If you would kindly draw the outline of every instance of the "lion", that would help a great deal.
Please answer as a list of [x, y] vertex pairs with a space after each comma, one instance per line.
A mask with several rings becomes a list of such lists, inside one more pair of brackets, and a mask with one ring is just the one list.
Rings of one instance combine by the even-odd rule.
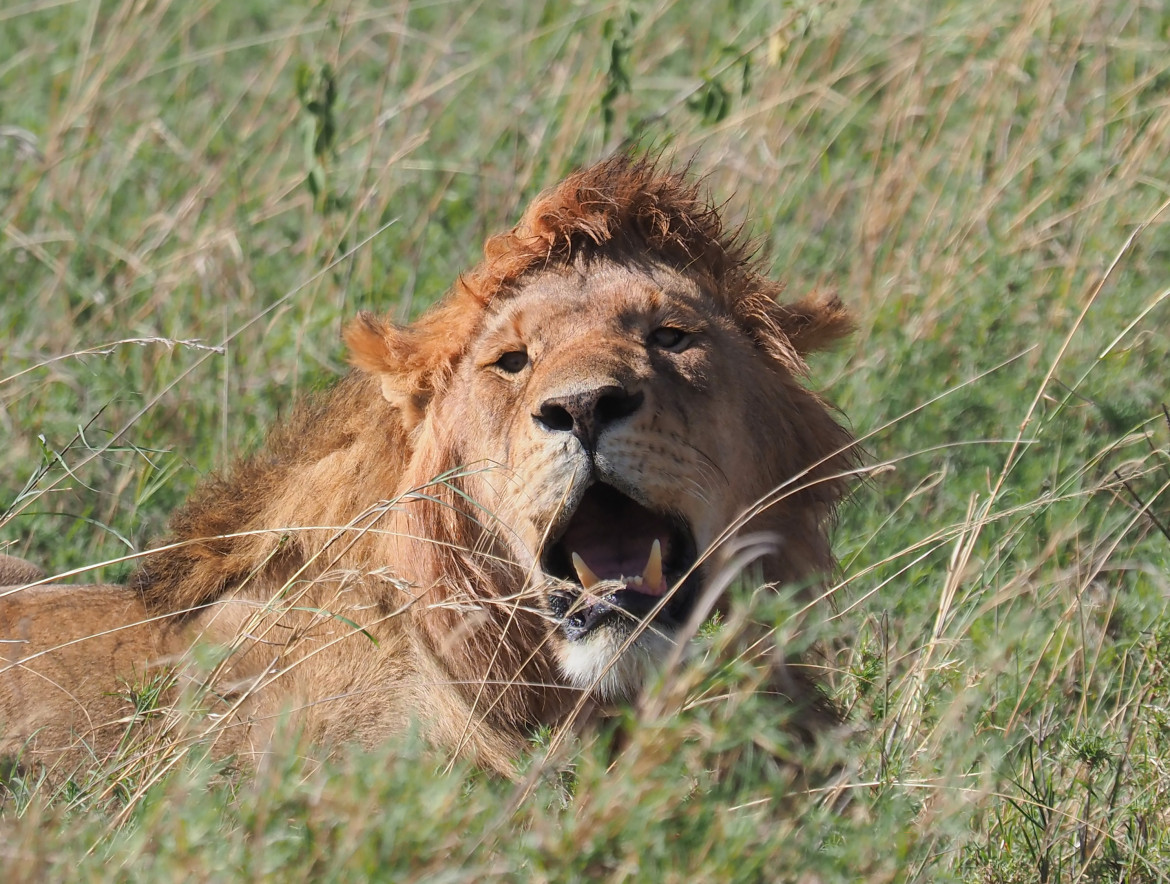
[[[220, 754], [248, 757], [266, 752], [277, 722], [291, 718], [302, 733], [324, 746], [380, 744], [416, 726], [434, 746], [508, 777], [536, 729], [564, 727], [632, 699], [712, 611], [721, 610], [726, 572], [753, 557], [754, 574], [765, 583], [812, 586], [834, 567], [827, 529], [855, 464], [853, 439], [827, 402], [806, 386], [806, 356], [847, 335], [852, 321], [838, 298], [813, 296], [788, 304], [688, 174], [621, 154], [572, 175], [534, 200], [513, 230], [487, 239], [482, 263], [459, 277], [446, 297], [408, 326], [362, 312], [343, 332], [353, 370], [330, 389], [301, 402], [256, 454], [205, 480], [169, 522], [169, 535], [144, 555], [126, 586], [55, 586], [37, 582], [34, 568], [0, 597], [0, 753], [43, 764], [77, 764], [107, 757], [135, 735], [166, 733], [183, 707], [188, 737], [209, 740]], [[788, 675], [776, 681], [795, 704], [811, 700]], [[142, 703], [151, 688], [167, 701], [161, 708]]]

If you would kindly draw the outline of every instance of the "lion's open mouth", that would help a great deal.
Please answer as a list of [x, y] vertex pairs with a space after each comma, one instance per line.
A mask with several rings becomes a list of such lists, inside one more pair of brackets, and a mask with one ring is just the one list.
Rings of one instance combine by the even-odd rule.
[[632, 627], [650, 614], [667, 597], [653, 622], [666, 628], [681, 626], [691, 613], [700, 583], [696, 561], [696, 543], [684, 519], [653, 512], [607, 484], [595, 484], [588, 489], [559, 537], [546, 547], [541, 563], [545, 574], [564, 582], [549, 595], [549, 610], [561, 623], [562, 633], [572, 641], [579, 640], [604, 623], [624, 621]]

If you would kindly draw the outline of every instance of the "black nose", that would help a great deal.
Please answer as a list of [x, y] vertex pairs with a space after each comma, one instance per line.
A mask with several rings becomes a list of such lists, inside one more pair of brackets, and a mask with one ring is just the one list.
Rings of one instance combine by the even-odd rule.
[[643, 404], [644, 396], [643, 392], [631, 392], [620, 386], [608, 385], [568, 394], [551, 397], [542, 402], [534, 418], [539, 424], [553, 432], [571, 432], [584, 444], [589, 451], [593, 451], [600, 433], [611, 424], [634, 413]]

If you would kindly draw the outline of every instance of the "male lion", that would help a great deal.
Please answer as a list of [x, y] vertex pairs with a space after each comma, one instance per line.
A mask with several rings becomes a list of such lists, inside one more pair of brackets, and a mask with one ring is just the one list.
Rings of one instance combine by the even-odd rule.
[[852, 463], [851, 439], [821, 399], [801, 385], [805, 355], [848, 332], [849, 318], [836, 298], [778, 304], [781, 286], [762, 276], [694, 184], [647, 161], [619, 156], [570, 177], [532, 203], [515, 229], [487, 240], [484, 260], [416, 323], [402, 328], [364, 313], [344, 333], [356, 371], [299, 407], [258, 453], [206, 481], [171, 521], [171, 536], [144, 558], [128, 586], [31, 586], [0, 591], [0, 752], [49, 763], [105, 757], [131, 736], [174, 725], [164, 714], [143, 722], [142, 685], [150, 681], [199, 709], [194, 719], [220, 752], [263, 752], [274, 719], [287, 712], [317, 742], [378, 744], [417, 721], [430, 741], [507, 775], [535, 727], [562, 724], [585, 703], [602, 705], [637, 694], [651, 664], [693, 633], [749, 539], [768, 544], [755, 566], [765, 581], [808, 583], [833, 566], [825, 529]]

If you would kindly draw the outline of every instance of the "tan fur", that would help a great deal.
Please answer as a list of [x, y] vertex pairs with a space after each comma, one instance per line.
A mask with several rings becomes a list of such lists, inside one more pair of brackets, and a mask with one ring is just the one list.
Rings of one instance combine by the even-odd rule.
[[27, 584], [37, 582], [46, 576], [43, 570], [30, 562], [10, 555], [0, 554], [0, 586]]
[[[557, 668], [557, 633], [546, 612], [538, 550], [590, 482], [590, 471], [650, 508], [687, 519], [713, 572], [730, 560], [724, 529], [772, 537], [771, 552], [760, 562], [766, 580], [806, 582], [833, 567], [825, 530], [852, 462], [850, 439], [821, 400], [801, 385], [805, 355], [848, 332], [848, 316], [834, 297], [779, 304], [780, 286], [761, 275], [692, 182], [647, 163], [620, 156], [572, 176], [537, 199], [512, 231], [489, 239], [482, 264], [460, 277], [448, 297], [408, 328], [363, 313], [346, 331], [355, 371], [330, 390], [301, 404], [259, 453], [206, 480], [171, 522], [171, 534], [143, 563], [127, 587], [44, 587], [0, 593], [0, 752], [23, 751], [25, 759], [69, 762], [113, 752], [135, 721], [127, 695], [151, 673], [170, 674], [199, 708], [219, 751], [262, 752], [273, 722], [286, 711], [321, 744], [378, 744], [417, 722], [432, 742], [506, 775], [535, 727], [560, 724], [581, 697]], [[594, 460], [535, 419], [544, 403], [602, 384], [637, 390], [642, 406], [598, 435]], [[682, 353], [666, 352], [647, 343], [658, 327], [686, 327], [696, 342]], [[521, 375], [500, 371], [498, 357], [522, 347], [531, 360]], [[745, 510], [766, 497], [769, 505], [746, 519]]]

